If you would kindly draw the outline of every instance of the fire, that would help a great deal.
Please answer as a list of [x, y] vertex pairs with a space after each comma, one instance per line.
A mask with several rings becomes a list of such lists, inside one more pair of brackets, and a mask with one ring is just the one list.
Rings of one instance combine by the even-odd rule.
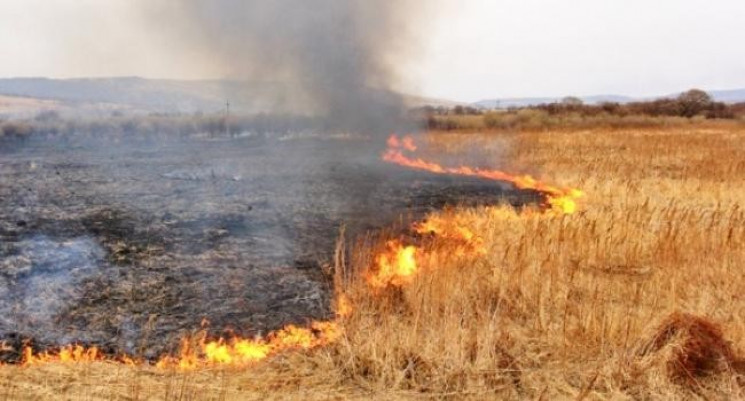
[[[353, 313], [353, 303], [342, 293], [338, 293], [335, 302], [336, 320], [312, 322], [307, 328], [289, 325], [264, 337], [208, 340], [204, 335], [196, 339], [183, 338], [177, 356], [164, 356], [154, 365], [159, 368], [189, 370], [213, 366], [246, 366], [257, 363], [277, 354], [293, 350], [306, 350], [334, 343], [344, 334], [342, 324], [344, 319]], [[412, 168], [443, 174], [474, 176], [511, 183], [518, 188], [536, 190], [545, 195], [545, 210], [561, 214], [571, 214], [577, 210], [576, 200], [583, 196], [582, 190], [558, 187], [542, 183], [527, 175], [513, 175], [497, 170], [485, 170], [466, 166], [456, 167], [445, 167], [432, 162], [406, 156], [404, 152], [414, 152], [418, 149], [413, 138], [392, 136], [387, 141], [388, 148], [382, 156], [385, 161]], [[402, 287], [411, 283], [419, 272], [417, 261], [423, 250], [414, 245], [407, 245], [398, 239], [386, 242], [385, 249], [375, 257], [375, 262], [366, 274], [367, 284], [375, 290], [388, 287]], [[422, 235], [432, 235], [455, 244], [456, 256], [486, 255], [487, 251], [483, 239], [456, 215], [440, 214], [412, 226], [413, 232]], [[67, 345], [54, 352], [34, 353], [31, 347], [24, 347], [21, 364], [28, 366], [50, 363], [82, 363], [110, 361], [133, 365], [142, 365], [148, 362], [125, 356], [114, 358], [107, 357], [96, 347], [87, 347], [80, 345]], [[495, 208], [488, 212], [504, 218], [523, 218], [527, 212], [519, 213], [513, 209]]]
[[453, 167], [445, 167], [439, 164], [421, 159], [409, 157], [404, 154], [405, 151], [412, 152], [417, 149], [412, 138], [407, 136], [400, 140], [394, 133], [387, 141], [388, 148], [382, 155], [384, 161], [415, 169], [424, 170], [439, 174], [474, 176], [492, 180], [508, 182], [520, 189], [535, 190], [545, 195], [546, 199], [544, 206], [550, 210], [562, 214], [573, 214], [577, 209], [577, 200], [584, 195], [580, 189], [559, 187], [543, 183], [528, 175], [513, 175], [502, 171], [481, 169], [467, 166]]
[[417, 150], [417, 146], [416, 146], [412, 137], [406, 136], [399, 140], [398, 136], [392, 135], [387, 139], [387, 144], [389, 148], [402, 148], [412, 152]]
[[369, 284], [374, 288], [381, 288], [389, 286], [394, 286], [399, 287], [411, 282], [417, 272], [417, 265], [416, 260], [417, 248], [411, 245], [407, 246], [403, 245], [400, 241], [393, 240], [387, 242], [385, 251], [376, 256], [375, 260], [376, 264], [375, 269], [369, 273], [367, 279]]
[[22, 360], [24, 365], [36, 365], [50, 363], [72, 363], [95, 362], [105, 360], [104, 356], [96, 346], [88, 348], [81, 345], [69, 345], [62, 347], [57, 353], [45, 352], [35, 354], [30, 346], [23, 347], [22, 355], [23, 354]]
[[[245, 366], [259, 362], [273, 355], [295, 349], [310, 349], [336, 342], [343, 334], [341, 327], [335, 321], [314, 321], [307, 327], [289, 325], [265, 337], [257, 337], [253, 339], [234, 338], [229, 340], [224, 339], [208, 340], [203, 336], [197, 340], [182, 338], [178, 356], [164, 356], [154, 364], [157, 368], [166, 369], [192, 370], [203, 367], [216, 366]], [[132, 366], [141, 365], [147, 363], [125, 356], [114, 358], [108, 357], [96, 347], [87, 347], [80, 345], [68, 345], [55, 352], [45, 351], [36, 354], [30, 346], [23, 347], [21, 364], [25, 366], [33, 366], [52, 363], [73, 364], [100, 362], [117, 362]]]
[[313, 322], [309, 328], [305, 328], [289, 325], [271, 334], [265, 338], [259, 337], [252, 339], [235, 338], [230, 340], [221, 339], [210, 341], [202, 339], [195, 344], [187, 339], [183, 339], [178, 357], [167, 356], [155, 363], [158, 368], [175, 368], [183, 370], [191, 370], [205, 366], [244, 366], [259, 362], [273, 355], [293, 349], [310, 349], [329, 344], [337, 340], [342, 334], [340, 327], [333, 321], [327, 322]]
[[484, 244], [483, 238], [479, 237], [473, 230], [468, 227], [466, 223], [455, 217], [447, 215], [432, 216], [421, 222], [414, 224], [412, 228], [415, 232], [421, 235], [431, 235], [452, 241], [456, 246], [456, 252], [458, 256], [478, 255], [482, 255], [486, 254], [486, 248]]
[[336, 297], [335, 312], [336, 316], [340, 318], [345, 318], [351, 315], [353, 311], [353, 307], [351, 302], [347, 296], [341, 293]]

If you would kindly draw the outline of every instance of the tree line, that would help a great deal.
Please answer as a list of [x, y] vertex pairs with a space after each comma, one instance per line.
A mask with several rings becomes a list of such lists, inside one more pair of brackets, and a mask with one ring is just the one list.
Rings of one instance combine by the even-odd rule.
[[[745, 102], [731, 104], [715, 101], [707, 92], [697, 89], [692, 89], [672, 98], [662, 98], [646, 101], [638, 101], [625, 103], [613, 102], [603, 102], [596, 104], [585, 104], [580, 98], [571, 96], [563, 98], [559, 101], [523, 107], [509, 107], [501, 111], [513, 112], [524, 109], [528, 109], [545, 111], [550, 115], [575, 114], [586, 116], [593, 116], [604, 114], [618, 116], [631, 116], [635, 115], [656, 117], [664, 116], [689, 118], [699, 116], [710, 118], [730, 119], [745, 115]], [[424, 115], [457, 116], [483, 115], [495, 111], [467, 105], [457, 105], [452, 107], [438, 106], [424, 106], [417, 110]]]

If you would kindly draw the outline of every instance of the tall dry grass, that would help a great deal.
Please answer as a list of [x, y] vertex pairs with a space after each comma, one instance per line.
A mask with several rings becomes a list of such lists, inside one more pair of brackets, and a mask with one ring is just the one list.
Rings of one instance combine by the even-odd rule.
[[0, 369], [0, 399], [160, 399], [183, 400], [423, 398], [491, 399], [744, 399], [745, 385], [740, 358], [745, 355], [745, 130], [737, 125], [697, 126], [638, 130], [596, 130], [506, 134], [442, 133], [429, 135], [430, 146], [446, 154], [498, 143], [502, 161], [521, 171], [540, 171], [548, 181], [578, 186], [588, 193], [580, 212], [570, 216], [520, 215], [505, 208], [453, 209], [440, 214], [479, 233], [487, 250], [484, 255], [458, 251], [459, 243], [436, 238], [419, 239], [419, 273], [412, 284], [401, 289], [370, 290], [359, 273], [371, 265], [383, 239], [369, 237], [348, 245], [349, 259], [338, 257], [337, 289], [351, 299], [356, 312], [340, 322], [346, 334], [334, 345], [316, 350], [284, 354], [250, 368], [172, 372], [102, 363], [73, 366], [48, 365], [36, 368], [4, 367]]

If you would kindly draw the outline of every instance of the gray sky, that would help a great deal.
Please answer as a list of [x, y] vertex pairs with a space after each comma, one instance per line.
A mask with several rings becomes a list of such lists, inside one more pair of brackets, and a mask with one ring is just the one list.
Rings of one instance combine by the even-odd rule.
[[[470, 101], [491, 97], [605, 94], [650, 95], [665, 94], [693, 87], [720, 89], [745, 87], [745, 0], [437, 0], [437, 17], [423, 28], [419, 50], [413, 60], [406, 60], [402, 89], [434, 97]], [[160, 78], [217, 78], [224, 74], [219, 67], [184, 48], [169, 47], [167, 40], [143, 14], [140, 5], [156, 0], [0, 0], [0, 77], [23, 76], [73, 77], [135, 75]]]

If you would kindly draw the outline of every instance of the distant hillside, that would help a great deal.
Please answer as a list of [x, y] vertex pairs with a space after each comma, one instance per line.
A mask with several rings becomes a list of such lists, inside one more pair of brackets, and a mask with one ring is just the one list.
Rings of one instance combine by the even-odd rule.
[[[557, 97], [553, 98], [549, 97], [532, 97], [530, 98], [512, 98], [492, 99], [482, 100], [471, 104], [474, 106], [482, 108], [498, 108], [521, 107], [557, 102], [561, 101], [561, 97]], [[624, 96], [614, 95], [597, 95], [593, 96], [581, 97], [582, 101], [587, 104], [598, 104], [604, 102], [614, 102], [623, 103], [632, 101], [632, 98]]]
[[745, 102], [745, 89], [735, 89], [731, 90], [717, 90], [708, 92], [715, 100], [727, 103], [734, 103]]
[[[272, 107], [264, 99], [277, 97], [287, 92], [287, 88], [271, 83], [248, 83], [228, 81], [198, 81], [154, 80], [132, 77], [126, 78], [76, 79], [18, 78], [0, 79], [0, 95], [28, 97], [58, 101], [85, 109], [95, 105], [106, 104], [118, 109], [148, 112], [176, 112], [189, 113], [201, 111], [210, 112], [224, 109], [226, 100], [231, 99], [235, 103], [235, 107], [261, 111]], [[244, 99], [244, 103], [239, 103], [236, 99]], [[273, 96], [262, 96], [269, 93]]]
[[[505, 98], [487, 99], [472, 103], [472, 106], [489, 109], [494, 108], [524, 107], [561, 101], [561, 97], [533, 97], [529, 98]], [[579, 97], [585, 104], [598, 104], [606, 102], [626, 103], [636, 101], [645, 101], [657, 98], [672, 97], [676, 97], [680, 93], [655, 97], [631, 97], [619, 95], [598, 95]], [[727, 103], [745, 102], [745, 89], [735, 89], [733, 90], [719, 90], [707, 91], [715, 100]]]
[[[191, 81], [148, 79], [133, 77], [110, 78], [53, 79], [43, 78], [16, 78], [0, 79], [0, 96], [4, 96], [0, 106], [0, 115], [27, 115], [39, 110], [54, 110], [67, 114], [91, 114], [106, 115], [116, 111], [131, 113], [146, 113], [159, 112], [166, 113], [223, 112], [226, 101], [230, 101], [232, 110], [245, 113], [252, 113], [281, 110], [300, 110], [313, 99], [304, 99], [296, 95], [290, 85], [273, 82], [255, 82], [220, 80]], [[559, 101], [558, 97], [532, 97], [528, 98], [499, 98], [483, 100], [470, 104], [475, 107], [492, 108], [521, 107]], [[462, 103], [441, 99], [404, 95], [405, 102], [412, 108], [425, 105], [452, 107]], [[745, 89], [708, 91], [716, 100], [731, 103], [745, 102]], [[618, 95], [594, 95], [580, 98], [587, 104], [610, 102], [624, 103], [652, 98], [636, 98]], [[678, 94], [674, 94], [660, 97], [672, 97]]]
[[0, 95], [0, 116], [7, 115], [12, 115], [16, 116], [21, 115], [33, 115], [37, 113], [41, 110], [51, 110], [58, 111], [64, 107], [60, 102], [52, 100], [45, 100], [27, 97], [7, 96]]
[[[309, 101], [296, 95], [290, 85], [271, 82], [253, 82], [222, 80], [187, 81], [175, 80], [158, 80], [133, 77], [114, 78], [53, 79], [43, 78], [20, 78], [0, 79], [0, 95], [17, 98], [40, 99], [54, 102], [54, 108], [49, 102], [44, 109], [52, 109], [68, 113], [86, 114], [97, 113], [110, 113], [115, 110], [132, 113], [145, 112], [159, 112], [168, 113], [221, 112], [225, 109], [226, 101], [230, 101], [232, 110], [239, 112], [252, 113], [282, 110], [304, 110], [303, 102]], [[424, 105], [453, 106], [459, 103], [451, 101], [404, 95], [405, 102], [412, 107]], [[8, 114], [8, 110], [15, 111], [22, 109], [16, 107], [6, 107], [5, 112], [0, 107], [0, 114]]]

